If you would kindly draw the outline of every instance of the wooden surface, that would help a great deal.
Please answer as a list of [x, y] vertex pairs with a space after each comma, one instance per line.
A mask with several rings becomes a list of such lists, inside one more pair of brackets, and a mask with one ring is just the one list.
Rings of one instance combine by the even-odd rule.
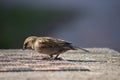
[[63, 60], [41, 60], [42, 58], [46, 56], [47, 58], [47, 55], [40, 54], [34, 51], [30, 50], [13, 49], [5, 50], [0, 50], [0, 80], [34, 80], [44, 79], [47, 80], [67, 80], [65, 79], [72, 80], [78, 80], [82, 79], [87, 80], [98, 80], [99, 77], [99, 80], [120, 80], [120, 53], [111, 49], [105, 48], [89, 48], [87, 49], [91, 52], [89, 53], [87, 53], [80, 50], [72, 50], [60, 55], [60, 58], [61, 56]]

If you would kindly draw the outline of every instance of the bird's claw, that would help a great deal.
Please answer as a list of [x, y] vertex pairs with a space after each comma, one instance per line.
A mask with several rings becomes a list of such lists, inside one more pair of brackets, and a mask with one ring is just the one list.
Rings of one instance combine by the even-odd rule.
[[64, 60], [60, 57], [58, 58], [54, 58], [54, 60]]

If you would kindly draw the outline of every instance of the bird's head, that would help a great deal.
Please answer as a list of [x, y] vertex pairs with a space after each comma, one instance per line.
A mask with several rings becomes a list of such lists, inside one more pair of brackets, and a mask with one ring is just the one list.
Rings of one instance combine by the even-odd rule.
[[34, 49], [33, 46], [35, 41], [37, 37], [38, 36], [29, 36], [31, 37], [27, 37], [24, 42], [23, 45], [23, 49]]

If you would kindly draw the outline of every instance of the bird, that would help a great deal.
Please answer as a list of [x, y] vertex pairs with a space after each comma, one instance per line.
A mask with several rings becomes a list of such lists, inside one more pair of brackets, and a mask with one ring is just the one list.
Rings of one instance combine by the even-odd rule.
[[[31, 36], [27, 37], [24, 41], [23, 45], [23, 49], [31, 49], [36, 51], [40, 53], [49, 55], [49, 59], [58, 59], [58, 56], [63, 53], [69, 50], [75, 50], [80, 49], [86, 51], [84, 52], [89, 52], [89, 51], [85, 49], [72, 46], [72, 43], [69, 42], [62, 39], [60, 39], [52, 37], [40, 37], [34, 36]], [[55, 57], [53, 56], [56, 55]]]

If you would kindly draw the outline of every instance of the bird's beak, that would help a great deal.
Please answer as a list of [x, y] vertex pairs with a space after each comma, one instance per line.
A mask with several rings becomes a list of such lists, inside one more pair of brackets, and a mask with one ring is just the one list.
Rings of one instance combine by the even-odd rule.
[[24, 46], [23, 44], [23, 50], [27, 49], [26, 48], [25, 44]]

